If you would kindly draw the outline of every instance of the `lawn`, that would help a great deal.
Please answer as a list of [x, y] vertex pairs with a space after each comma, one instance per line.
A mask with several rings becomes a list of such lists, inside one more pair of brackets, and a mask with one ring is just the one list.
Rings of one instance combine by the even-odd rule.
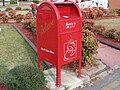
[[2, 79], [3, 81], [5, 75], [8, 71], [16, 66], [23, 65], [23, 64], [27, 65], [25, 64], [30, 65], [35, 65], [35, 67], [37, 63], [36, 62], [37, 56], [33, 49], [28, 45], [28, 44], [20, 35], [12, 26], [0, 26], [1, 30], [0, 31], [0, 82], [2, 82]]
[[120, 31], [120, 18], [115, 18], [117, 19], [107, 19], [95, 21], [95, 25], [101, 25], [105, 26], [106, 30], [115, 29], [119, 31]]

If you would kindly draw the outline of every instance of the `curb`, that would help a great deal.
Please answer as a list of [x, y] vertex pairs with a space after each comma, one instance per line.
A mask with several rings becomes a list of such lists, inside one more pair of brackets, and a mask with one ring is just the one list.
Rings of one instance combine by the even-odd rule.
[[20, 35], [26, 40], [36, 53], [37, 53], [37, 49], [35, 45], [22, 33], [14, 24], [13, 26]]
[[97, 40], [101, 43], [109, 46], [115, 49], [120, 50], [120, 47], [109, 43], [100, 39], [97, 38]]
[[[120, 69], [116, 69], [114, 72], [114, 73], [112, 73], [102, 79], [95, 82], [94, 85], [89, 86], [82, 88], [81, 90], [113, 90], [114, 89], [114, 90], [120, 90], [120, 89], [115, 89], [118, 86], [114, 83], [113, 82], [117, 81], [117, 80], [120, 80]], [[113, 88], [111, 87], [110, 88], [108, 86], [112, 85], [112, 83], [114, 84], [115, 87]], [[104, 89], [105, 88], [105, 89]], [[111, 89], [110, 89], [111, 88]]]

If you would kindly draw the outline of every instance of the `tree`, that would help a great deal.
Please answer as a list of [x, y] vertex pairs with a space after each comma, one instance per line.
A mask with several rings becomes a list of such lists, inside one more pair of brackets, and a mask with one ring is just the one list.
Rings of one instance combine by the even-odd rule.
[[3, 6], [5, 6], [5, 1], [3, 0]]

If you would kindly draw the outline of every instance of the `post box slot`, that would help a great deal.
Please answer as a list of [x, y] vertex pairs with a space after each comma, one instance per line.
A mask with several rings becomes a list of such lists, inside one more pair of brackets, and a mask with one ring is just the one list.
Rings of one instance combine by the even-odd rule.
[[76, 6], [73, 4], [55, 4], [55, 5], [57, 8], [59, 12], [61, 19], [64, 19], [75, 18], [79, 17], [79, 13], [77, 8], [76, 10]]

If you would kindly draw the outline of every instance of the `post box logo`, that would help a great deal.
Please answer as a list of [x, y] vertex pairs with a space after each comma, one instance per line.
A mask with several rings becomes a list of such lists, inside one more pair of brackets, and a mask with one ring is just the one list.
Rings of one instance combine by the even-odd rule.
[[77, 57], [77, 40], [74, 41], [65, 43], [64, 44], [64, 59], [67, 60], [72, 59]]

